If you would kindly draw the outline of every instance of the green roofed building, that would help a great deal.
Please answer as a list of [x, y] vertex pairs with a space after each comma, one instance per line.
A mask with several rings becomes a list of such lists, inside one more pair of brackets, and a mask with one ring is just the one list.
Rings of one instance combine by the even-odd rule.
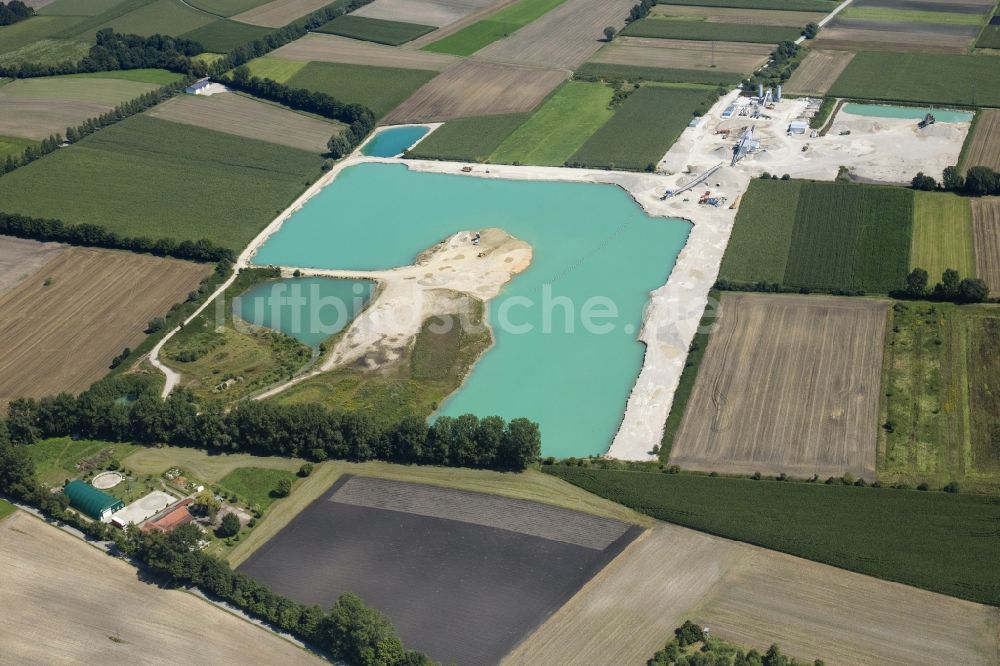
[[78, 480], [68, 481], [64, 486], [64, 493], [68, 498], [71, 506], [95, 520], [107, 521], [113, 513], [124, 508], [124, 503], [120, 500], [97, 489], [85, 482]]

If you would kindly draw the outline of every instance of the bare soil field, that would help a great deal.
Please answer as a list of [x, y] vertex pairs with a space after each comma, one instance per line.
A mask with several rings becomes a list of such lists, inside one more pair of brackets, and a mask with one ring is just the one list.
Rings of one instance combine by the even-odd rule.
[[480, 59], [536, 66], [575, 69], [591, 57], [603, 44], [603, 28], [609, 25], [619, 30], [624, 27], [625, 18], [634, 2], [630, 0], [568, 0], [559, 6], [505, 38], [495, 42], [477, 52], [475, 57]]
[[1000, 110], [994, 109], [982, 109], [977, 112], [979, 116], [976, 121], [970, 143], [962, 165], [963, 171], [973, 166], [988, 166], [995, 170], [1000, 170]]
[[784, 88], [788, 93], [795, 94], [817, 96], [824, 96], [846, 68], [855, 54], [848, 51], [834, 50], [830, 51], [811, 49], [804, 60], [795, 71]]
[[553, 666], [577, 664], [642, 664], [671, 637], [673, 629], [689, 618], [711, 628], [712, 634], [763, 651], [777, 641], [785, 653], [808, 662], [818, 658], [831, 665], [931, 665], [943, 663], [993, 664], [997, 657], [1000, 610], [876, 579], [667, 524], [659, 524], [642, 535], [537, 630], [506, 657], [504, 664], [544, 663]]
[[156, 85], [123, 80], [106, 79], [45, 77], [34, 79], [23, 79], [11, 82], [0, 88], [0, 135], [42, 140], [55, 133], [63, 134], [68, 126], [76, 126], [88, 118], [98, 116], [112, 109], [120, 102], [137, 97], [145, 92], [156, 89]]
[[811, 12], [776, 10], [762, 10], [735, 8], [676, 5], [655, 5], [651, 13], [656, 16], [675, 17], [699, 17], [708, 22], [715, 22], [735, 24], [784, 26], [803, 26], [810, 22], [817, 22], [824, 18], [825, 14], [817, 12]]
[[[237, 569], [260, 580], [277, 592], [306, 603], [329, 607], [339, 594], [350, 589], [391, 618], [405, 644], [445, 663], [478, 664], [496, 663], [524, 636], [532, 631], [642, 532], [641, 528], [573, 511], [489, 495], [394, 481], [344, 476]], [[440, 516], [450, 510], [459, 512], [456, 519]]]
[[376, 0], [354, 12], [354, 15], [378, 19], [436, 26], [448, 25], [478, 11], [492, 7], [497, 4], [497, 0]]
[[542, 69], [467, 60], [456, 63], [423, 86], [382, 120], [384, 124], [436, 121], [465, 117], [525, 112], [533, 109], [558, 85], [569, 76], [569, 72], [552, 69]]
[[834, 18], [819, 34], [813, 43], [814, 48], [878, 51], [927, 52], [964, 52], [979, 32], [979, 26], [935, 24], [910, 22], [874, 21], [869, 20]]
[[766, 62], [772, 47], [766, 44], [734, 42], [715, 42], [628, 37], [619, 37], [611, 44], [599, 51], [592, 60], [593, 62], [652, 67], [686, 69], [711, 69], [730, 72], [750, 72]]
[[329, 4], [331, 0], [273, 0], [273, 1], [256, 7], [231, 17], [231, 20], [258, 26], [277, 28], [282, 27], [297, 19], [320, 9]]
[[0, 602], [6, 610], [0, 617], [0, 637], [5, 663], [30, 664], [126, 664], [147, 665], [211, 663], [216, 664], [317, 664], [326, 663], [274, 635], [183, 591], [160, 589], [157, 585], [140, 581], [135, 568], [106, 554], [19, 510], [0, 524]]
[[459, 58], [449, 55], [416, 50], [408, 50], [321, 33], [309, 33], [304, 37], [280, 48], [268, 55], [272, 57], [288, 60], [329, 62], [439, 71], [456, 62]]
[[182, 123], [244, 137], [261, 140], [319, 153], [326, 153], [329, 138], [343, 129], [342, 124], [297, 112], [277, 104], [261, 101], [238, 93], [224, 93], [209, 96], [179, 95], [153, 109], [149, 115], [165, 120]]
[[976, 270], [977, 276], [984, 280], [993, 294], [1000, 293], [1000, 198], [993, 198], [972, 199], [972, 216], [974, 249], [976, 261]]
[[135, 347], [144, 337], [144, 330], [151, 319], [166, 313], [170, 306], [183, 300], [211, 270], [211, 266], [124, 252], [73, 247], [64, 251], [14, 288], [0, 296], [0, 373], [0, 406], [20, 396], [40, 396], [65, 391], [76, 392], [84, 389], [107, 372], [112, 359], [126, 347]]
[[687, 469], [739, 473], [789, 474], [800, 477], [851, 474], [874, 481], [880, 376], [887, 303], [878, 301], [838, 298], [724, 294], [721, 309], [669, 460]]
[[520, 0], [496, 0], [492, 4], [474, 12], [468, 14], [462, 18], [407, 43], [400, 48], [414, 50], [422, 48], [428, 44], [443, 38], [487, 17], [505, 7], [515, 3]]
[[30, 240], [4, 236], [0, 236], [0, 294], [14, 287], [24, 279], [33, 274], [44, 265], [53, 260], [67, 247], [56, 243], [46, 243]]

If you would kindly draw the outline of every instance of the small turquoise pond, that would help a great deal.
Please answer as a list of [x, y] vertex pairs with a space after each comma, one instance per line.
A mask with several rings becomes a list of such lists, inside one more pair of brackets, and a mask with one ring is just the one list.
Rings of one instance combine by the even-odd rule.
[[889, 118], [922, 120], [929, 112], [935, 117], [937, 122], [971, 122], [974, 113], [965, 111], [914, 107], [908, 106], [898, 106], [850, 103], [843, 106], [843, 111], [855, 115]]
[[[497, 227], [529, 243], [535, 251], [531, 266], [512, 280], [492, 303], [489, 316], [497, 342], [475, 367], [465, 384], [438, 411], [445, 415], [475, 414], [530, 418], [541, 424], [544, 455], [562, 457], [605, 453], [621, 421], [628, 396], [643, 362], [644, 345], [635, 339], [650, 292], [664, 284], [691, 229], [685, 220], [648, 217], [624, 190], [612, 185], [508, 180], [413, 172], [401, 164], [362, 164], [348, 168], [285, 223], [254, 256], [254, 263], [312, 267], [372, 270], [412, 264], [415, 255], [457, 231]], [[598, 326], [583, 326], [584, 309], [597, 316]], [[599, 318], [611, 308], [617, 308], [617, 317]]]
[[252, 324], [280, 331], [314, 348], [331, 336], [343, 330], [364, 307], [374, 293], [375, 283], [365, 280], [349, 280], [315, 277], [268, 281], [257, 285], [234, 300], [233, 311], [235, 315]]
[[410, 147], [427, 134], [430, 128], [423, 126], [408, 126], [383, 129], [375, 134], [362, 148], [361, 153], [366, 156], [379, 157], [394, 157], [400, 154]]

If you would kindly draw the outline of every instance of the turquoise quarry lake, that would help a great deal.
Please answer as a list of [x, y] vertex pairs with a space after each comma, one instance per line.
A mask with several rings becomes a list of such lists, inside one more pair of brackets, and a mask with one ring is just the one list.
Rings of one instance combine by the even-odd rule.
[[[688, 236], [691, 225], [684, 220], [648, 217], [623, 189], [610, 185], [544, 181], [520, 181], [413, 172], [401, 164], [362, 164], [347, 168], [289, 219], [258, 251], [253, 263], [336, 269], [375, 270], [411, 264], [417, 254], [456, 232], [497, 227], [529, 243], [535, 252], [531, 266], [511, 281], [491, 304], [489, 316], [497, 343], [475, 367], [465, 384], [437, 412], [446, 416], [472, 412], [481, 416], [526, 417], [541, 423], [544, 456], [565, 457], [605, 453], [621, 421], [627, 399], [641, 366], [645, 346], [635, 339], [650, 292], [665, 283]], [[583, 326], [584, 312], [589, 312], [592, 326]], [[594, 317], [612, 311], [616, 316]]]
[[383, 129], [376, 133], [362, 148], [361, 153], [366, 156], [381, 157], [394, 157], [410, 147], [429, 132], [430, 128], [425, 126], [405, 126]]
[[850, 114], [873, 117], [922, 120], [927, 113], [933, 114], [937, 122], [971, 122], [974, 113], [966, 111], [942, 109], [934, 109], [926, 107], [900, 106], [850, 103], [844, 106], [843, 111]]

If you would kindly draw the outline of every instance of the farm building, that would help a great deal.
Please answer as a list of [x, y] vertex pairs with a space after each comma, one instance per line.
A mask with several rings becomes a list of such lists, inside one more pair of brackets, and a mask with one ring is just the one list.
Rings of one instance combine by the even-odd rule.
[[185, 93], [198, 95], [201, 94], [206, 94], [207, 90], [206, 90], [211, 84], [210, 79], [206, 77], [199, 80], [185, 89]]
[[188, 507], [194, 501], [190, 498], [186, 498], [158, 517], [148, 521], [142, 525], [142, 532], [158, 531], [169, 532], [182, 525], [192, 522], [194, 518]]
[[176, 502], [176, 497], [161, 491], [153, 491], [145, 496], [123, 508], [111, 519], [111, 523], [117, 527], [124, 529], [130, 523], [138, 525]]
[[120, 500], [99, 490], [80, 480], [74, 480], [66, 483], [63, 490], [72, 507], [94, 519], [107, 522], [112, 514], [124, 508], [124, 503]]

